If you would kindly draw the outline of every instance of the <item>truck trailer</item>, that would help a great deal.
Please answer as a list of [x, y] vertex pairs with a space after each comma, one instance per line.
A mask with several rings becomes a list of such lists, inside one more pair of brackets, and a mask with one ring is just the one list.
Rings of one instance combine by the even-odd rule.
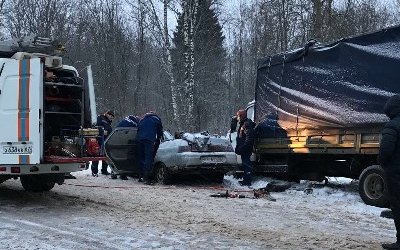
[[247, 107], [248, 115], [257, 123], [255, 149], [255, 172], [283, 177], [293, 180], [301, 179], [323, 181], [327, 176], [359, 179], [359, 194], [366, 204], [382, 207], [388, 206], [388, 200], [385, 191], [385, 182], [382, 168], [377, 162], [377, 156], [379, 151], [380, 133], [388, 119], [382, 110], [388, 98], [400, 92], [400, 72], [398, 68], [400, 64], [400, 26], [395, 26], [359, 36], [344, 38], [327, 45], [320, 44], [315, 41], [309, 41], [303, 48], [266, 57], [258, 61], [257, 78], [254, 101]]
[[[85, 163], [91, 160], [105, 160], [104, 154], [101, 149], [102, 139], [101, 128], [91, 128], [92, 120], [95, 115], [95, 107], [93, 86], [92, 81], [84, 81], [74, 67], [63, 64], [61, 55], [64, 49], [61, 45], [51, 39], [34, 36], [27, 36], [22, 38], [8, 40], [0, 42], [0, 170], [0, 183], [12, 178], [20, 178], [23, 188], [30, 191], [50, 191], [56, 184], [62, 184], [70, 172], [85, 170]], [[89, 66], [88, 79], [91, 79]]]

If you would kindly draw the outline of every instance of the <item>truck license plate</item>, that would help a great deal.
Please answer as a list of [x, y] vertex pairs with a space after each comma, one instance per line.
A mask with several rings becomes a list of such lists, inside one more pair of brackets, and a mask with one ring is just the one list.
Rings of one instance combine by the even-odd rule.
[[32, 154], [32, 145], [28, 145], [30, 144], [26, 145], [17, 145], [7, 146], [3, 146], [3, 154]]
[[204, 156], [200, 158], [203, 163], [221, 163], [225, 162], [225, 157], [221, 156]]

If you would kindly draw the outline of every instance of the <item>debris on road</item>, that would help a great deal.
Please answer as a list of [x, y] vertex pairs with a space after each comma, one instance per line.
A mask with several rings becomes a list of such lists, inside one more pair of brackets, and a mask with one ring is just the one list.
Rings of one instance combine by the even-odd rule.
[[[234, 190], [232, 191], [226, 190], [226, 192], [220, 192], [215, 194], [211, 194], [210, 197], [225, 198], [252, 198], [254, 199], [265, 198], [272, 201], [276, 201], [276, 199], [272, 197], [266, 188], [258, 188], [260, 189], [246, 190]], [[253, 197], [249, 197], [243, 194], [238, 194], [240, 193], [253, 193]]]

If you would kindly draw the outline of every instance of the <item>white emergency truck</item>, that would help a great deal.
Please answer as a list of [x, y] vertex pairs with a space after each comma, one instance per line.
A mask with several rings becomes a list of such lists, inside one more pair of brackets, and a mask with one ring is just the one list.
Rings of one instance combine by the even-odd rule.
[[88, 67], [88, 82], [82, 79], [75, 68], [63, 64], [61, 54], [64, 48], [52, 40], [33, 36], [0, 42], [0, 183], [11, 178], [19, 178], [25, 190], [38, 192], [51, 190], [55, 184], [62, 184], [69, 173], [85, 169], [85, 163], [91, 160], [105, 160], [101, 145], [103, 142], [100, 128], [90, 128], [95, 114], [94, 94], [90, 67]]

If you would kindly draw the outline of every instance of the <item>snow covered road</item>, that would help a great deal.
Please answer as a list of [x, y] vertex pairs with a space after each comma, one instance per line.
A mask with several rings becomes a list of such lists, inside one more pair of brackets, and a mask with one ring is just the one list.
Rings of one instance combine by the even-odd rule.
[[[66, 185], [56, 186], [51, 192], [39, 194], [23, 191], [19, 181], [10, 180], [0, 185], [0, 249], [150, 249], [156, 248], [167, 249], [342, 249], [380, 249], [380, 243], [395, 240], [394, 224], [391, 220], [378, 217], [382, 209], [364, 205], [356, 192], [356, 185], [352, 183], [333, 182], [329, 187], [313, 184], [313, 194], [307, 194], [303, 191], [310, 183], [298, 184], [283, 193], [273, 193], [276, 202], [265, 199], [237, 199], [213, 198], [208, 195], [222, 191], [205, 186], [189, 186], [185, 185], [169, 186], [148, 186], [137, 183], [137, 179], [121, 180], [112, 180], [104, 176], [92, 178], [87, 170], [76, 174], [78, 180], [66, 180]], [[237, 181], [230, 177], [226, 177], [224, 189], [237, 188]], [[260, 179], [252, 185], [257, 188], [265, 186], [268, 179]]]

